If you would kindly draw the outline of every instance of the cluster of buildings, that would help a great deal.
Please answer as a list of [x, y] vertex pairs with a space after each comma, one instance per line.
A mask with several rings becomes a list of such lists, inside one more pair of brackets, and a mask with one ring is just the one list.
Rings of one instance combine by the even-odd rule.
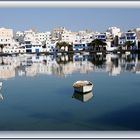
[[34, 30], [20, 31], [14, 32], [13, 29], [0, 28], [0, 51], [3, 53], [9, 53], [7, 54], [15, 53], [32, 53], [51, 52], [55, 52], [56, 50], [56, 43], [59, 42], [66, 42], [72, 45], [74, 51], [75, 50], [82, 50], [89, 49], [89, 48], [88, 44], [92, 41], [96, 39], [98, 39], [106, 43], [106, 49], [107, 51], [111, 51], [115, 49], [117, 49], [121, 46], [124, 49], [128, 49], [124, 45], [127, 41], [131, 41], [135, 44], [132, 46], [128, 46], [132, 48], [128, 48], [131, 49], [140, 49], [140, 28], [133, 29], [126, 32], [121, 32], [120, 28], [115, 27], [111, 27], [107, 29], [104, 33], [99, 32], [95, 32], [87, 30], [83, 31], [73, 32], [63, 27], [59, 27], [52, 30], [53, 31], [43, 32], [38, 32]]
[[113, 54], [99, 55], [92, 55], [94, 56], [86, 55], [80, 55], [76, 54], [78, 55], [71, 55], [73, 56], [65, 55], [57, 56], [57, 57], [53, 55], [39, 55], [41, 56], [36, 55], [16, 56], [8, 56], [0, 57], [0, 79], [7, 79], [12, 78], [16, 76], [35, 76], [39, 74], [48, 75], [55, 75], [63, 77], [70, 75], [75, 72], [85, 73], [96, 72], [103, 72], [107, 73], [112, 76], [116, 76], [122, 72], [130, 71], [128, 72], [140, 73], [140, 55], [138, 54], [133, 54], [129, 55], [123, 54], [120, 58], [117, 54]]

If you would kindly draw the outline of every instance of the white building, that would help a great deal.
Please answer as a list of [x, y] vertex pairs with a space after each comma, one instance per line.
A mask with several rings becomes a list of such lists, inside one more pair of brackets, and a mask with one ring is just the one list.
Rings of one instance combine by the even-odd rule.
[[29, 31], [25, 31], [24, 34], [24, 42], [25, 44], [24, 45], [27, 53], [39, 53], [44, 51], [44, 49], [42, 47], [42, 42], [36, 38], [36, 33], [32, 30], [27, 30]]
[[107, 32], [111, 33], [113, 37], [118, 36], [119, 36], [120, 32], [120, 28], [114, 27], [109, 27], [107, 30]]
[[102, 33], [96, 32], [94, 35], [94, 39], [98, 39], [104, 42], [106, 41], [106, 33]]
[[49, 32], [39, 32], [35, 34], [35, 38], [38, 40], [43, 43], [47, 41], [45, 40], [50, 40], [51, 38], [51, 33]]
[[75, 40], [76, 36], [77, 35], [73, 32], [69, 31], [66, 31], [62, 33], [62, 36], [61, 41], [62, 41], [66, 42], [71, 43]]
[[89, 43], [94, 40], [94, 32], [93, 32], [79, 31], [76, 35], [76, 37], [74, 41], [75, 43], [78, 42], [84, 42]]
[[87, 50], [88, 48], [88, 46], [86, 42], [84, 42], [80, 41], [82, 42], [77, 42], [73, 43], [73, 51], [78, 51]]
[[46, 44], [46, 52], [47, 52], [51, 53], [56, 51], [56, 43], [50, 43], [52, 42]]
[[[120, 36], [118, 41], [120, 45], [124, 45], [127, 41], [129, 41], [135, 44], [133, 50], [135, 47], [135, 50], [138, 46], [138, 42], [136, 33], [132, 31], [130, 31], [128, 32], [122, 33], [121, 36]], [[132, 49], [132, 48], [131, 47], [131, 49]]]
[[0, 45], [3, 45], [5, 47], [11, 46], [11, 43], [13, 39], [13, 30], [12, 29], [0, 28]]

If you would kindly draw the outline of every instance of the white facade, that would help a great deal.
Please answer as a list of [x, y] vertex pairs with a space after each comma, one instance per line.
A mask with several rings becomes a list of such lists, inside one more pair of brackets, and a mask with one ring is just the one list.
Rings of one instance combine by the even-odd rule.
[[42, 47], [42, 42], [36, 38], [36, 33], [34, 31], [30, 30], [24, 32], [25, 37], [24, 38], [24, 42], [25, 44], [24, 45], [26, 49], [26, 52], [29, 53], [39, 53], [44, 51], [44, 49]]
[[56, 48], [56, 43], [51, 43], [51, 42], [47, 44], [46, 45], [46, 52], [52, 53], [50, 52], [55, 52]]
[[135, 47], [137, 47], [138, 46], [137, 41], [138, 43], [137, 37], [135, 32], [124, 32], [126, 33], [122, 33], [121, 38], [120, 36], [118, 41], [120, 45], [124, 45], [125, 43], [125, 42], [129, 41], [135, 43]]
[[85, 31], [80, 31], [76, 34], [75, 39], [73, 43], [80, 42], [84, 42], [89, 43], [94, 40], [94, 33], [92, 32], [88, 33]]
[[4, 48], [3, 51], [4, 53], [9, 54], [22, 53], [26, 53], [26, 49], [24, 48], [19, 48], [13, 47], [15, 48]]
[[102, 33], [96, 32], [94, 35], [94, 39], [98, 39], [105, 42], [106, 40], [106, 33]]
[[114, 27], [109, 27], [107, 30], [107, 32], [109, 32], [114, 36], [112, 37], [118, 36], [120, 32], [120, 28]]
[[32, 53], [37, 53], [44, 52], [44, 49], [42, 47], [42, 43], [38, 41], [34, 42], [36, 41], [32, 42], [31, 41], [32, 49]]
[[61, 41], [65, 41], [66, 42], [71, 43], [75, 40], [76, 34], [71, 32], [72, 31], [67, 31], [63, 33], [62, 32], [62, 36]]
[[20, 31], [17, 31], [16, 34], [17, 37], [24, 36], [24, 33]]
[[43, 43], [44, 42], [46, 42], [46, 40], [50, 40], [51, 36], [51, 33], [49, 32], [38, 32], [40, 33], [36, 33], [35, 36], [36, 39]]
[[80, 51], [88, 49], [87, 43], [85, 42], [75, 42], [77, 43], [73, 43], [73, 51]]
[[31, 41], [35, 39], [35, 32], [32, 30], [26, 30], [28, 31], [24, 31], [24, 37], [25, 35], [24, 40], [25, 41]]
[[4, 48], [6, 46], [10, 46], [13, 39], [13, 30], [12, 29], [0, 28], [0, 45], [4, 45]]

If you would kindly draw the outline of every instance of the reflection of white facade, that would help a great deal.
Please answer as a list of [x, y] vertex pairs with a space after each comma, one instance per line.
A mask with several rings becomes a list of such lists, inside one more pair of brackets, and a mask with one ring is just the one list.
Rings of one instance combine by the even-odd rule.
[[15, 77], [15, 67], [11, 65], [0, 65], [0, 79], [7, 79]]
[[[113, 76], [118, 76], [116, 75], [120, 74], [121, 70], [121, 65], [120, 67], [119, 59], [118, 55], [112, 54], [107, 54], [106, 57], [106, 71], [109, 72], [110, 75]], [[117, 62], [115, 63], [118, 63], [117, 67], [113, 62], [113, 60]]]

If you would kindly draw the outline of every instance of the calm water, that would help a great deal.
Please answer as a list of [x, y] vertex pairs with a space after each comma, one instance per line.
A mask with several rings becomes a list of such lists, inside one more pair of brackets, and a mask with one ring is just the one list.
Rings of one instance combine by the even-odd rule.
[[[81, 55], [77, 54], [69, 56], [68, 55], [60, 56], [42, 56], [30, 55], [24, 56], [2, 57], [0, 59], [0, 80], [3, 84], [0, 93], [0, 130], [140, 130], [140, 58], [140, 54], [130, 54], [116, 55], [112, 54], [102, 55]], [[93, 82], [94, 86], [93, 91], [85, 95], [74, 93], [72, 85], [76, 80], [89, 80]]]

